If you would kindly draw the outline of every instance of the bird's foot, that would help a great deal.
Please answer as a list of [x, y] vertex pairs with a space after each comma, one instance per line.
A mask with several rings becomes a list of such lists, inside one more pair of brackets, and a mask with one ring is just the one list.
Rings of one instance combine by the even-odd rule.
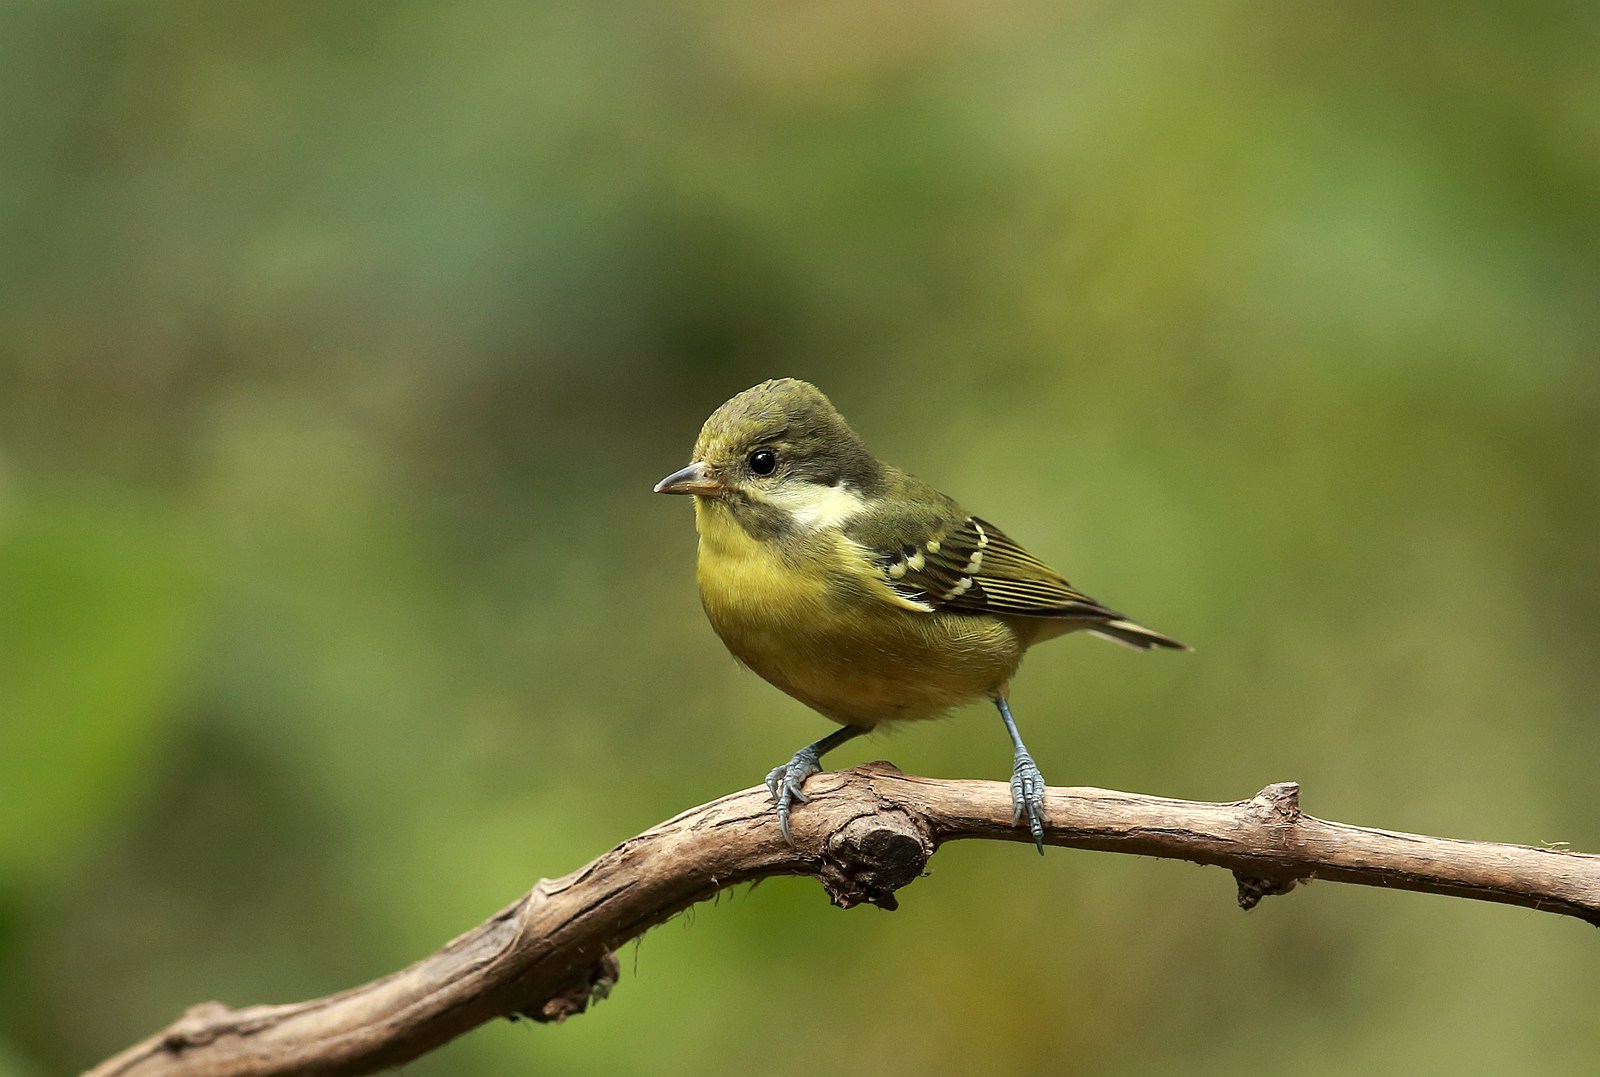
[[793, 846], [789, 825], [791, 802], [805, 803], [810, 801], [801, 788], [810, 775], [821, 772], [820, 759], [815, 744], [798, 750], [790, 760], [769, 772], [765, 782], [775, 804], [784, 840]]
[[1016, 825], [1026, 813], [1029, 829], [1039, 853], [1044, 854], [1043, 833], [1043, 799], [1046, 786], [1042, 774], [1030, 754], [1023, 749], [1016, 753], [1012, 779], [1010, 784], [1014, 808], [1012, 824]]

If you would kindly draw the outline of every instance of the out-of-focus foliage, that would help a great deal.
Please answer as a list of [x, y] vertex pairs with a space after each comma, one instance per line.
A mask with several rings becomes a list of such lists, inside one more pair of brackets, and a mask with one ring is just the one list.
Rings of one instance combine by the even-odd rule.
[[[1195, 655], [1137, 655], [1081, 638], [1041, 647], [1018, 680], [1013, 701], [1049, 779], [1222, 800], [1297, 778], [1312, 813], [1394, 828], [1599, 849], [1600, 523], [1600, 18], [1579, 6], [1163, 4], [606, 4], [13, 1], [0, 18], [0, 1075], [30, 1077], [84, 1067], [202, 1000], [287, 1001], [339, 989], [419, 957], [533, 883], [686, 806], [751, 783], [826, 723], [732, 664], [697, 609], [689, 506], [648, 489], [683, 461], [705, 413], [755, 380], [788, 373], [820, 382], [876, 449], [998, 521], [1094, 594], [1198, 646]], [[615, 997], [564, 1028], [488, 1027], [407, 1068], [407, 1074], [857, 1072], [1587, 1074], [1600, 1050], [1600, 967], [1592, 930], [1533, 912], [1321, 884], [1240, 915], [1225, 873], [1126, 858], [990, 845], [947, 848], [895, 915], [831, 910], [813, 883], [775, 881], [655, 930], [630, 954]], [[1010, 752], [994, 715], [979, 708], [838, 752], [935, 775], [1006, 777]]]

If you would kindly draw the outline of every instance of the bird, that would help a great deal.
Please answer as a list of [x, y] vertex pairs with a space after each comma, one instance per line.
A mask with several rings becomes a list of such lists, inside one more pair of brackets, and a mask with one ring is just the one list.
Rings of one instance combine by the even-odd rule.
[[703, 424], [688, 465], [656, 483], [657, 493], [693, 496], [698, 537], [696, 578], [703, 609], [714, 630], [741, 665], [842, 727], [799, 750], [765, 778], [783, 836], [792, 845], [791, 814], [810, 799], [802, 787], [826, 753], [884, 723], [936, 718], [961, 705], [989, 700], [998, 711], [1014, 749], [1011, 788], [1014, 828], [1026, 817], [1029, 834], [1043, 855], [1045, 779], [1022, 739], [1008, 701], [1010, 682], [1029, 646], [1079, 629], [1138, 650], [1191, 650], [1183, 642], [1143, 626], [1085, 594], [997, 527], [929, 484], [876, 458], [823, 392], [804, 380], [778, 377], [738, 393], [715, 410]]

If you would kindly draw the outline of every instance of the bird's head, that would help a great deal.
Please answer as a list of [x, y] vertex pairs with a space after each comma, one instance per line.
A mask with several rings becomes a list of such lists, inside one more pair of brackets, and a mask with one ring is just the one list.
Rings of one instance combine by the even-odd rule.
[[884, 469], [820, 389], [804, 381], [786, 378], [768, 381], [740, 393], [719, 407], [704, 424], [693, 452], [693, 463], [657, 483], [655, 492], [689, 494], [724, 503], [738, 515], [780, 516], [807, 529], [836, 524], [854, 513], [882, 485]]

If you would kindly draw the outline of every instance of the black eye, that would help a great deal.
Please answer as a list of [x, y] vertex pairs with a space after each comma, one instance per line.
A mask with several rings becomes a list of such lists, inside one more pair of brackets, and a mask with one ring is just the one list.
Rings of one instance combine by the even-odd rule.
[[767, 476], [772, 474], [777, 466], [777, 455], [772, 449], [760, 449], [751, 453], [748, 459], [748, 465], [753, 473], [759, 476]]

